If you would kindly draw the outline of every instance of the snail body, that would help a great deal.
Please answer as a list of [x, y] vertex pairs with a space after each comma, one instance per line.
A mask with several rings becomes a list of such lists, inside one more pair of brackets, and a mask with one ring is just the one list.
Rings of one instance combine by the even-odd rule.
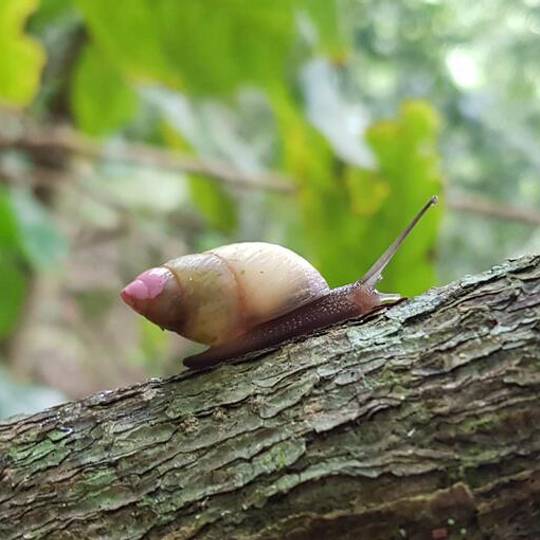
[[341, 321], [367, 314], [381, 306], [399, 300], [401, 295], [380, 293], [374, 288], [382, 272], [403, 241], [427, 210], [437, 200], [434, 196], [424, 206], [409, 225], [360, 280], [352, 284], [331, 289], [319, 272], [304, 259], [292, 251], [279, 245], [257, 242], [236, 243], [216, 248], [203, 253], [183, 256], [142, 273], [123, 290], [121, 296], [130, 307], [161, 327], [193, 340], [210, 346], [208, 350], [185, 359], [184, 364], [195, 369], [206, 368], [239, 355], [273, 346], [293, 337], [299, 336]]

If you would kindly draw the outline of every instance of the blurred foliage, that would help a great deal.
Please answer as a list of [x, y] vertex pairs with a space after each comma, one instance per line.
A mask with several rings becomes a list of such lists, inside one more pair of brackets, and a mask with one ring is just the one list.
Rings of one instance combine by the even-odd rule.
[[[426, 103], [408, 107], [418, 113], [405, 115], [403, 121], [409, 123], [392, 136], [391, 122], [373, 126], [372, 147], [379, 160], [379, 168], [358, 167], [338, 158], [329, 141], [312, 126], [295, 97], [295, 81], [287, 76], [287, 70], [294, 66], [298, 69], [313, 53], [293, 53], [299, 42], [295, 30], [295, 13], [302, 13], [321, 23], [321, 51], [337, 55], [345, 52], [339, 43], [336, 6], [330, 2], [290, 1], [247, 3], [240, 0], [178, 3], [172, 0], [153, 2], [139, 0], [112, 4], [103, 0], [78, 0], [93, 40], [83, 51], [72, 96], [73, 110], [81, 128], [93, 133], [106, 132], [125, 123], [132, 104], [128, 82], [133, 85], [156, 82], [194, 97], [226, 97], [246, 85], [254, 85], [264, 91], [277, 122], [276, 138], [283, 144], [273, 160], [262, 165], [277, 167], [291, 174], [298, 185], [298, 210], [302, 228], [296, 227], [292, 238], [284, 222], [284, 237], [314, 262], [333, 285], [346, 283], [358, 278], [361, 272], [387, 245], [428, 196], [441, 190], [441, 178], [437, 169], [436, 128], [429, 130], [424, 124], [436, 123], [435, 114]], [[398, 261], [385, 278], [385, 287], [409, 294], [418, 293], [434, 282], [433, 261], [427, 261], [427, 252], [434, 244], [436, 221], [431, 218], [431, 233], [420, 234], [406, 246], [401, 257], [405, 269], [412, 263], [419, 267], [413, 276], [401, 270]], [[191, 182], [191, 196], [211, 226], [234, 236], [236, 219], [233, 202], [224, 187], [196, 179]], [[373, 189], [385, 194], [373, 210], [355, 212], [362, 204], [366, 210], [371, 204], [363, 202]], [[376, 143], [376, 132], [389, 130], [383, 145]], [[363, 190], [357, 185], [362, 177], [367, 188]], [[394, 154], [385, 157], [391, 146]], [[378, 188], [372, 188], [374, 176]], [[103, 110], [103, 103], [112, 105]], [[349, 264], [342, 264], [345, 255]]]
[[75, 73], [72, 94], [73, 112], [80, 127], [89, 133], [96, 134], [109, 132], [122, 125], [135, 114], [137, 106], [137, 100], [135, 92], [127, 85], [119, 72], [96, 47], [88, 46], [83, 51]]
[[295, 3], [290, 0], [265, 0], [257, 3], [235, 0], [210, 0], [205, 2], [166, 0], [122, 0], [112, 3], [107, 0], [77, 0], [94, 41], [113, 65], [117, 66], [126, 77], [141, 81], [161, 81], [169, 87], [195, 94], [220, 95], [231, 93], [244, 82], [268, 87], [283, 79], [287, 59], [294, 37], [294, 19]]
[[13, 213], [17, 227], [17, 234], [19, 246], [23, 255], [27, 261], [36, 271], [45, 270], [59, 263], [61, 259], [67, 255], [68, 246], [66, 240], [43, 205], [26, 190], [20, 189], [13, 189], [10, 194], [10, 199]]
[[25, 35], [23, 30], [27, 17], [35, 8], [39, 4], [39, 0], [1, 0], [0, 5], [0, 49], [1, 53], [0, 58], [0, 103], [5, 102], [16, 105], [23, 105], [29, 102], [34, 96], [38, 89], [40, 72], [45, 60], [43, 48], [34, 40]]
[[[419, 293], [438, 281], [458, 277], [535, 246], [529, 227], [444, 211], [446, 194], [473, 192], [511, 203], [540, 207], [538, 132], [540, 128], [540, 69], [536, 59], [540, 34], [540, 5], [534, 0], [495, 0], [473, 4], [464, 0], [394, 2], [390, 0], [206, 0], [1, 0], [0, 7], [0, 101], [38, 122], [71, 124], [103, 145], [104, 154], [87, 160], [34, 154], [23, 149], [0, 150], [0, 210], [0, 342], [27, 358], [61, 350], [57, 373], [77, 365], [79, 387], [60, 386], [73, 396], [110, 384], [160, 372], [155, 359], [179, 354], [167, 334], [127, 313], [115, 298], [121, 284], [146, 267], [171, 257], [233, 241], [264, 240], [286, 244], [311, 260], [333, 286], [356, 280], [380, 255], [429, 196], [444, 190], [443, 203], [422, 222], [385, 272], [382, 290], [410, 295]], [[146, 166], [115, 158], [116, 152], [136, 142], [155, 146], [213, 165], [219, 174], [184, 173], [156, 163]], [[290, 182], [288, 194], [257, 184], [257, 179], [271, 170]], [[22, 333], [23, 348], [13, 337], [19, 321], [29, 319], [30, 330]], [[30, 303], [36, 283], [56, 292]], [[249, 189], [219, 170], [254, 178]], [[0, 121], [0, 139], [22, 129]], [[128, 358], [131, 366], [116, 365], [118, 358]], [[44, 373], [34, 366], [24, 373]]]
[[0, 274], [2, 294], [0, 296], [0, 339], [9, 335], [18, 322], [19, 313], [22, 308], [31, 268], [37, 271], [43, 270], [59, 261], [67, 252], [65, 241], [45, 209], [29, 194], [19, 189], [7, 190], [0, 187]]

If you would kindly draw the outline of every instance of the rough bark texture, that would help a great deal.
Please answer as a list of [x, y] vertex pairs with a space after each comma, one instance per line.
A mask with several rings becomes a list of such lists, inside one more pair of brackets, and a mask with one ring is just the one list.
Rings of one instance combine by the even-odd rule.
[[143, 385], [108, 392], [0, 425], [0, 539], [58, 538], [301, 539], [540, 539], [540, 256], [508, 262], [485, 273], [429, 292], [363, 321], [339, 326], [255, 360], [202, 373], [184, 373], [166, 381], [152, 380]]

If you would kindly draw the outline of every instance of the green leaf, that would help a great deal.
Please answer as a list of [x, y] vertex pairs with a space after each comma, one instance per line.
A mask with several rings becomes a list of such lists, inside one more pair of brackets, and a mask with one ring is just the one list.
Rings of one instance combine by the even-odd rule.
[[335, 1], [323, 0], [307, 0], [304, 2], [298, 2], [307, 13], [312, 22], [315, 24], [318, 35], [318, 44], [319, 48], [323, 54], [329, 56], [331, 60], [337, 62], [343, 60], [346, 50], [344, 42], [344, 32], [339, 26], [339, 16], [337, 3]]
[[281, 139], [287, 143], [282, 146], [284, 168], [297, 182], [298, 202], [303, 233], [302, 241], [298, 241], [299, 229], [294, 226], [294, 237], [289, 239], [290, 245], [299, 250], [318, 268], [332, 286], [343, 284], [350, 281], [351, 272], [355, 272], [354, 265], [343, 264], [343, 257], [348, 256], [348, 262], [354, 259], [354, 251], [348, 250], [349, 236], [348, 228], [352, 221], [347, 194], [342, 181], [336, 176], [339, 166], [328, 141], [312, 126], [306, 120], [285, 92], [275, 92], [273, 96], [273, 103], [282, 134]]
[[41, 71], [45, 62], [45, 55], [43, 47], [37, 42], [25, 35], [23, 31], [26, 20], [38, 4], [38, 0], [1, 0], [0, 6], [0, 103], [3, 101], [16, 106], [25, 106], [32, 100], [38, 89]]
[[163, 331], [160, 327], [141, 317], [138, 321], [139, 334], [140, 336], [138, 347], [128, 356], [130, 362], [137, 365], [143, 366], [147, 373], [156, 374], [162, 373], [163, 365], [163, 359], [167, 357], [170, 347], [170, 340], [168, 334]]
[[0, 186], [0, 251], [15, 251], [19, 248], [20, 240], [18, 225], [12, 205], [10, 194], [3, 186]]
[[146, 359], [146, 363], [154, 364], [154, 367], [159, 366], [159, 359], [164, 358], [169, 347], [169, 341], [168, 337], [159, 326], [155, 325], [144, 319], [140, 319], [141, 339], [141, 351]]
[[[441, 193], [442, 181], [437, 143], [440, 126], [439, 116], [429, 103], [422, 101], [403, 102], [397, 119], [378, 122], [368, 130], [367, 139], [378, 159], [379, 173], [388, 183], [389, 193], [387, 202], [375, 218], [366, 233], [374, 250], [374, 259], [386, 248], [430, 196]], [[440, 206], [429, 212], [402, 247], [384, 274], [384, 289], [407, 295], [418, 294], [435, 282], [435, 271], [433, 260], [437, 229], [440, 222], [441, 212]]]
[[24, 301], [26, 290], [26, 277], [22, 267], [20, 243], [21, 237], [10, 193], [0, 185], [0, 340], [9, 335], [15, 327]]
[[54, 263], [67, 252], [66, 242], [59, 233], [46, 212], [29, 193], [21, 190], [14, 190], [10, 192], [0, 186], [0, 340], [9, 335], [16, 326], [26, 294], [27, 284], [27, 272], [23, 263], [23, 257], [36, 268], [40, 269]]
[[16, 326], [22, 307], [25, 298], [27, 285], [26, 281], [26, 277], [20, 265], [20, 259], [14, 251], [2, 248], [0, 254], [0, 340], [4, 338], [10, 334]]
[[208, 180], [202, 177], [198, 177], [192, 176], [189, 181], [191, 198], [197, 207], [206, 219], [210, 227], [214, 228], [227, 233], [233, 232], [237, 225], [237, 214], [236, 203], [234, 199], [225, 188], [214, 181]]
[[345, 171], [344, 176], [347, 185], [350, 198], [352, 212], [357, 215], [364, 216], [368, 219], [379, 211], [390, 193], [390, 188], [387, 181], [381, 175], [374, 171], [351, 167], [347, 167]]
[[92, 134], [103, 134], [118, 129], [134, 115], [137, 109], [138, 100], [135, 93], [126, 82], [114, 64], [94, 46], [87, 46], [82, 55], [76, 70], [71, 97], [72, 108], [78, 124], [85, 131]]
[[77, 0], [95, 41], [113, 63], [122, 69], [130, 78], [141, 81], [159, 80], [171, 87], [184, 89], [199, 94], [226, 94], [247, 83], [266, 85], [284, 77], [287, 57], [294, 39], [294, 3], [289, 0], [263, 0], [256, 2], [249, 0], [190, 0], [182, 2], [171, 0]]
[[45, 208], [28, 192], [21, 190], [13, 190], [11, 194], [11, 202], [18, 229], [18, 235], [21, 251], [31, 265], [37, 270], [49, 267], [57, 263], [62, 258], [66, 256], [68, 248], [66, 239], [60, 232]]
[[[274, 97], [274, 105], [286, 145], [283, 152], [284, 167], [298, 182], [298, 201], [303, 227], [303, 245], [307, 247], [307, 255], [333, 286], [349, 283], [359, 278], [383, 252], [430, 196], [439, 193], [442, 183], [437, 150], [438, 116], [428, 103], [412, 102], [404, 104], [397, 119], [375, 123], [368, 131], [367, 137], [378, 163], [376, 170], [361, 169], [338, 161], [333, 154], [328, 142], [310, 126], [291, 102], [282, 94]], [[407, 240], [384, 274], [383, 290], [409, 295], [420, 293], [435, 282], [435, 272], [432, 257], [441, 210], [431, 210], [429, 214]]]
[[77, 16], [74, 7], [73, 0], [40, 0], [38, 8], [32, 16], [30, 23], [31, 30], [40, 34], [43, 34], [50, 30], [52, 25], [53, 26], [57, 25], [59, 21], [66, 20], [68, 17], [73, 19]]

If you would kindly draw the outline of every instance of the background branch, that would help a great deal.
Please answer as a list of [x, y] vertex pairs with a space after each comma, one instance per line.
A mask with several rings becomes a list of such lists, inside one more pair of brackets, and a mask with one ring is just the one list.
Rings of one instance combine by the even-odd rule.
[[[108, 146], [101, 144], [66, 126], [37, 127], [25, 121], [12, 130], [9, 136], [5, 133], [0, 133], [0, 149], [15, 149], [22, 150], [49, 160], [77, 156], [94, 160], [105, 159], [127, 163], [134, 166], [153, 167], [157, 169], [190, 174], [198, 174], [242, 188], [261, 189], [287, 194], [295, 191], [295, 183], [292, 178], [276, 173], [247, 173], [226, 163], [199, 159], [157, 147], [139, 143], [125, 143]], [[452, 210], [480, 215], [503, 220], [519, 222], [535, 226], [540, 225], [540, 212], [532, 208], [520, 208], [495, 201], [482, 196], [462, 193], [450, 193], [446, 199], [447, 206]]]
[[520, 208], [510, 205], [502, 204], [481, 196], [461, 193], [463, 194], [452, 194], [448, 197], [447, 202], [448, 207], [459, 212], [464, 212], [482, 215], [493, 218], [510, 221], [514, 221], [536, 226], [540, 224], [540, 212], [530, 208]]
[[225, 163], [198, 159], [194, 157], [140, 143], [128, 143], [116, 144], [111, 147], [101, 144], [66, 126], [55, 126], [41, 127], [26, 125], [12, 130], [10, 134], [0, 132], [0, 149], [18, 149], [50, 159], [80, 156], [92, 159], [106, 159], [127, 163], [134, 166], [153, 167], [157, 169], [202, 175], [244, 188], [255, 188], [287, 193], [294, 190], [287, 179], [277, 174], [267, 173], [261, 174], [244, 172]]

